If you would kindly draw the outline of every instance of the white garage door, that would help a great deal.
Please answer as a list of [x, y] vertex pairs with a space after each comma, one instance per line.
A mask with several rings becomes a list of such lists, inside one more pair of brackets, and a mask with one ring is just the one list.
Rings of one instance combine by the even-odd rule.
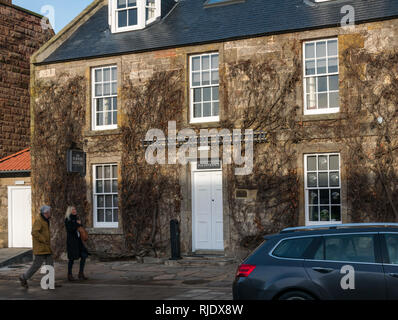
[[31, 235], [32, 227], [31, 202], [31, 187], [8, 187], [8, 216], [9, 248], [32, 248], [32, 239]]

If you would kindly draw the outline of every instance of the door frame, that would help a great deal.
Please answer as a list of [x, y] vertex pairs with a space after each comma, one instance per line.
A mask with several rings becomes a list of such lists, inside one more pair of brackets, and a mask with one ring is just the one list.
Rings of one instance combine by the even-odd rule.
[[[8, 213], [8, 248], [13, 248], [13, 224], [12, 203], [12, 190], [30, 190], [30, 196], [31, 194], [31, 190], [32, 190], [31, 186], [8, 186]], [[30, 219], [32, 219], [32, 214], [30, 211]]]
[[[200, 172], [219, 172], [223, 173], [222, 165], [222, 161], [220, 159], [220, 168], [214, 169], [197, 169], [197, 165], [198, 161], [190, 161], [191, 169], [191, 194], [192, 202], [191, 200], [192, 222], [191, 226], [192, 232], [192, 252], [197, 252], [196, 245], [196, 228], [195, 205], [195, 190], [194, 186], [195, 182], [195, 173]], [[221, 204], [222, 205], [223, 227], [223, 241], [225, 241], [224, 234], [225, 223], [224, 214], [224, 186], [222, 180], [222, 189], [221, 194], [223, 200]], [[215, 250], [209, 249], [209, 251], [216, 251], [225, 252], [225, 245], [223, 245], [224, 250]], [[202, 250], [201, 248], [197, 250]], [[223, 181], [223, 175], [222, 178]]]

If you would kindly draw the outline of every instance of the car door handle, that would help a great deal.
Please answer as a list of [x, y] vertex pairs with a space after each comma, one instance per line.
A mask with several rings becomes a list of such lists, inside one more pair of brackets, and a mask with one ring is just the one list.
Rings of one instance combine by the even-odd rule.
[[330, 268], [316, 267], [311, 268], [315, 271], [316, 271], [320, 273], [329, 273], [333, 271], [335, 269]]
[[392, 277], [398, 278], [398, 273], [389, 273], [388, 275]]

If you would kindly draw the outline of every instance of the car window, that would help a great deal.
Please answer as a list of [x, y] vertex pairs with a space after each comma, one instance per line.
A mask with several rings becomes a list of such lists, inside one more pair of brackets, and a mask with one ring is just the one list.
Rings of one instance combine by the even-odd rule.
[[304, 238], [298, 238], [283, 240], [277, 247], [273, 252], [273, 255], [278, 257], [289, 258], [304, 258], [304, 254], [309, 247], [314, 238], [312, 237], [306, 237]]
[[314, 260], [342, 261], [349, 262], [366, 262], [373, 263], [375, 262], [374, 245], [374, 235], [364, 234], [357, 234], [355, 235], [347, 235], [325, 236], [323, 242], [316, 251], [314, 255]]
[[385, 236], [387, 248], [387, 251], [389, 256], [389, 260], [391, 264], [398, 264], [398, 235], [392, 234], [386, 234]]

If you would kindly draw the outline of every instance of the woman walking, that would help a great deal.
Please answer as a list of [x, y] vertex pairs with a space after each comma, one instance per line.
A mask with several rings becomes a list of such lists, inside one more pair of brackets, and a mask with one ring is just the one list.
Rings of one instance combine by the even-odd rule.
[[88, 252], [81, 239], [78, 229], [81, 225], [81, 221], [77, 215], [76, 207], [70, 205], [67, 209], [65, 219], [65, 223], [67, 234], [67, 253], [69, 262], [68, 263], [68, 280], [73, 281], [75, 280], [72, 274], [72, 270], [74, 261], [80, 259], [80, 267], [78, 276], [79, 280], [85, 280], [89, 279], [84, 275], [84, 270], [86, 259], [88, 256]]

